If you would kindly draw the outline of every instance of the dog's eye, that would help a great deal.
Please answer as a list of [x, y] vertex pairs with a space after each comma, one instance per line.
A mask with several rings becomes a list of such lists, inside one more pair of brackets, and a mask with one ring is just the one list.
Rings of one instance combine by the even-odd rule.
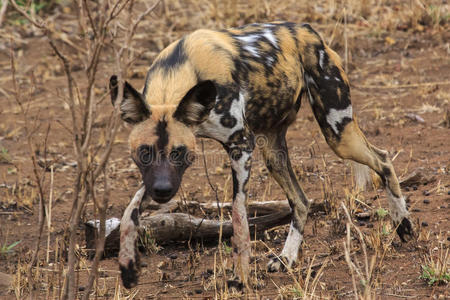
[[153, 158], [153, 147], [148, 145], [142, 145], [138, 147], [137, 152], [137, 157], [139, 162], [143, 165], [147, 165], [151, 163]]
[[178, 146], [180, 147], [173, 148], [171, 152], [170, 153], [169, 158], [172, 163], [182, 163], [185, 158], [186, 152], [187, 152], [187, 148], [184, 146]]

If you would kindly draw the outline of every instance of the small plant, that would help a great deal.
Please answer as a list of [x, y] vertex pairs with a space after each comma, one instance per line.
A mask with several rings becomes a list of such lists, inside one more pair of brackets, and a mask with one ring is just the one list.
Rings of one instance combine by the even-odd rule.
[[389, 213], [386, 209], [382, 208], [380, 208], [376, 210], [376, 213], [379, 219], [382, 219], [388, 215]]
[[387, 236], [391, 233], [387, 225], [385, 224], [383, 224], [381, 234], [382, 232], [383, 236]]
[[434, 270], [431, 266], [423, 265], [422, 266], [422, 273], [420, 277], [418, 278], [425, 280], [430, 286], [436, 284], [445, 284], [449, 282], [450, 282], [450, 273], [446, 273], [448, 272], [437, 274], [435, 268]]
[[11, 159], [12, 161], [10, 154], [8, 153], [8, 149], [4, 148], [5, 147], [0, 147], [0, 163], [11, 163]]
[[303, 298], [304, 296], [303, 291], [300, 289], [296, 287], [293, 287], [292, 289], [292, 293], [295, 298]]
[[0, 257], [6, 257], [6, 256], [11, 254], [14, 253], [14, 248], [22, 241], [21, 240], [14, 242], [8, 245], [6, 242], [0, 249]]
[[224, 252], [228, 255], [232, 253], [232, 247], [228, 246], [226, 242], [223, 242], [223, 248]]
[[154, 254], [160, 251], [162, 246], [158, 246], [154, 238], [152, 238], [151, 233], [151, 232], [147, 230], [142, 230], [144, 231], [139, 234], [139, 239], [138, 244], [140, 248], [143, 248], [146, 254]]
[[449, 249], [444, 250], [442, 243], [441, 246], [438, 250], [437, 258], [433, 258], [433, 256], [431, 253], [425, 256], [424, 261], [422, 265], [422, 272], [419, 278], [425, 280], [428, 285], [443, 284], [448, 284], [450, 281], [450, 262]]

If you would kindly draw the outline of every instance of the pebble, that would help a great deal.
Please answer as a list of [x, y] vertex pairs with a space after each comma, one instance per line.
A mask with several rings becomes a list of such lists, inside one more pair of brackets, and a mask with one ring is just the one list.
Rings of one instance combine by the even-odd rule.
[[170, 259], [174, 260], [178, 258], [177, 254], [173, 253], [175, 254], [171, 254], [170, 257], [169, 255]]
[[200, 289], [195, 289], [195, 293], [198, 294], [200, 294], [204, 292]]
[[428, 223], [424, 221], [420, 224], [424, 227], [427, 227], [428, 225]]
[[85, 289], [85, 287], [83, 286], [81, 286], [77, 289], [80, 291], [84, 291]]
[[413, 190], [415, 191], [419, 188], [417, 186], [413, 186]]
[[425, 191], [422, 193], [426, 196], [429, 196], [430, 194], [430, 192], [429, 191]]
[[430, 203], [430, 200], [429, 199], [425, 199], [424, 198], [423, 203], [428, 204]]
[[416, 212], [420, 212], [421, 210], [417, 208], [415, 208], [411, 211]]

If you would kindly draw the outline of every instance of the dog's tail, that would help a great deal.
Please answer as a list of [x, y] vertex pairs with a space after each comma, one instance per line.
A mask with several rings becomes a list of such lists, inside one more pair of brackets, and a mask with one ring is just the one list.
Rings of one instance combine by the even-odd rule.
[[[343, 134], [347, 126], [352, 127], [350, 131], [360, 133], [359, 128], [353, 115], [353, 111], [351, 102], [349, 82], [347, 76], [344, 71], [341, 60], [338, 54], [329, 48], [317, 32], [308, 24], [303, 24], [298, 27], [297, 32], [298, 33], [297, 40], [303, 68], [304, 92], [306, 93], [316, 119], [327, 142], [334, 151], [340, 156], [344, 158], [348, 158], [343, 146], [353, 141], [348, 140], [351, 134]], [[367, 166], [354, 162], [354, 168], [355, 182], [361, 190], [371, 181], [370, 170]], [[360, 138], [365, 141], [362, 132]]]

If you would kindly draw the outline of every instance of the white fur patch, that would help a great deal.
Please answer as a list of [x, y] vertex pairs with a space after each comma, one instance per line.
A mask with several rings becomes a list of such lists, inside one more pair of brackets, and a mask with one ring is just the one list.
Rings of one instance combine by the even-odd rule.
[[324, 50], [320, 50], [319, 53], [319, 64], [322, 69], [324, 69], [324, 60], [325, 54]]
[[[216, 113], [213, 108], [210, 113], [208, 119], [197, 127], [194, 131], [195, 135], [199, 136], [212, 138], [224, 143], [228, 141], [229, 136], [239, 128], [243, 128], [244, 124], [245, 106], [246, 94], [245, 90], [241, 90], [239, 94], [239, 98], [233, 100], [229, 111], [230, 115], [237, 119], [236, 125], [232, 129], [224, 127], [220, 122], [222, 115]], [[216, 102], [221, 100], [217, 97]]]
[[254, 56], [256, 57], [260, 57], [260, 55], [257, 48], [254, 45], [254, 44], [260, 37], [261, 36], [254, 34], [250, 34], [252, 35], [240, 36], [236, 37], [236, 39], [240, 40], [243, 44], [243, 48]]
[[311, 94], [309, 87], [311, 85], [313, 85], [316, 89], [317, 87], [317, 85], [313, 78], [310, 75], [306, 74], [304, 76], [306, 81], [308, 94], [308, 98], [311, 105], [315, 104], [314, 103], [314, 99]]
[[212, 138], [221, 142], [224, 143], [228, 140], [228, 136], [230, 135], [230, 129], [222, 126], [220, 122], [222, 115], [216, 114], [213, 108], [210, 113], [208, 118], [206, 121], [199, 125], [199, 127], [194, 130], [195, 135], [198, 136]]
[[244, 46], [242, 47], [254, 56], [257, 57], [260, 57], [259, 53], [256, 47], [252, 45], [246, 45]]
[[409, 214], [407, 210], [405, 201], [403, 197], [395, 197], [391, 192], [389, 188], [387, 186], [386, 191], [387, 194], [390, 212], [391, 218], [392, 218], [394, 222], [400, 223], [403, 219], [405, 217], [409, 215]]
[[291, 221], [289, 233], [287, 238], [283, 249], [281, 253], [281, 256], [286, 256], [284, 257], [288, 258], [289, 264], [297, 260], [298, 253], [299, 247], [303, 239], [303, 237], [301, 233], [294, 227], [293, 222], [294, 221]]
[[276, 38], [273, 34], [271, 30], [267, 29], [266, 28], [263, 32], [263, 36], [276, 48], [278, 49], [277, 39]]
[[273, 62], [274, 62], [274, 58], [270, 56], [267, 56], [266, 60], [267, 64], [267, 65], [272, 66]]
[[337, 134], [339, 134], [339, 132], [337, 128], [337, 124], [340, 124], [343, 120], [345, 118], [352, 118], [352, 106], [350, 105], [346, 108], [341, 110], [331, 109], [330, 110], [326, 117], [327, 123], [332, 127], [333, 131]]

